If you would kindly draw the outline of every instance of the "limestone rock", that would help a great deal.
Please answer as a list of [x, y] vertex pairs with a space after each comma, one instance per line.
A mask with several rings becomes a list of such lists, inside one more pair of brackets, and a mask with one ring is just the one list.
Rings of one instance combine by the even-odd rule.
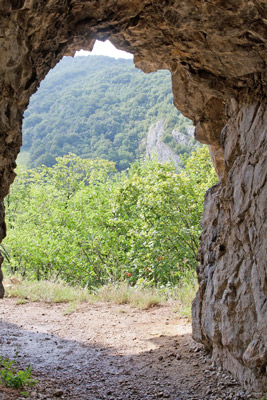
[[[164, 120], [160, 120], [151, 126], [148, 133], [146, 140], [146, 151], [145, 156], [152, 159], [155, 158], [160, 163], [173, 162], [177, 171], [180, 165], [180, 159], [170, 147], [162, 141], [163, 136], [164, 132]], [[182, 135], [178, 135], [178, 131], [175, 131], [175, 135], [179, 141], [182, 141]]]
[[260, 390], [267, 387], [267, 377], [266, 373], [267, 359], [267, 291], [266, 268], [267, 209], [266, 205], [267, 193], [266, 181], [267, 177], [267, 110], [264, 104], [256, 103], [242, 106], [237, 110], [237, 103], [233, 102], [228, 112], [231, 116], [223, 132], [222, 140], [225, 158], [225, 176], [222, 183], [209, 190], [206, 196], [204, 216], [202, 220], [203, 230], [199, 258], [200, 262], [199, 273], [200, 288], [193, 306], [193, 337], [206, 345], [207, 349], [212, 349], [214, 361], [219, 362], [227, 369], [233, 371], [237, 377], [247, 385]]
[[191, 145], [194, 138], [195, 128], [190, 126], [189, 125], [186, 129], [186, 134], [175, 129], [172, 132], [173, 139], [179, 144]]

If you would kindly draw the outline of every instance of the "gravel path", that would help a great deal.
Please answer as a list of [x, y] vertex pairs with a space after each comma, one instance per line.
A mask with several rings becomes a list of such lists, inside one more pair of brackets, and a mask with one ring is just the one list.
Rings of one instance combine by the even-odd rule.
[[[147, 400], [166, 398], [173, 400], [226, 399], [257, 399], [257, 397], [243, 390], [229, 374], [216, 370], [210, 362], [208, 355], [191, 338], [191, 327], [187, 320], [178, 318], [171, 306], [158, 307], [143, 312], [125, 305], [121, 306], [101, 303], [81, 305], [79, 309], [70, 314], [65, 314], [66, 305], [53, 305], [38, 303], [17, 304], [14, 299], [4, 299], [0, 304], [1, 323], [0, 354], [6, 357], [13, 358], [18, 351], [18, 364], [21, 368], [31, 364], [34, 377], [38, 379], [38, 384], [29, 390], [30, 394], [28, 398], [35, 400], [41, 399], [52, 400], [56, 399], [79, 400]], [[19, 392], [6, 389], [0, 386], [0, 400], [15, 400], [23, 399]]]

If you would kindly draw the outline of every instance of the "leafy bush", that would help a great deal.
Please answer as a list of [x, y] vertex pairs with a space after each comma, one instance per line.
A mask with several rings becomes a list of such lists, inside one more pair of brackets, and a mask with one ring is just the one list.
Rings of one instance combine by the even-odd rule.
[[133, 285], [145, 281], [153, 285], [180, 284], [184, 281], [194, 281], [195, 259], [201, 231], [200, 221], [203, 210], [203, 199], [205, 191], [217, 180], [210, 161], [207, 148], [201, 148], [187, 159], [185, 169], [178, 175], [171, 164], [160, 164], [154, 161], [134, 163], [127, 172], [115, 173], [114, 164], [108, 161], [82, 159], [74, 155], [69, 155], [58, 159], [56, 165], [50, 168], [44, 166], [36, 170], [20, 172], [6, 200], [8, 235], [2, 248], [5, 259], [5, 266], [10, 273], [19, 273], [23, 276], [39, 280], [53, 277], [61, 278], [70, 283], [94, 288], [111, 282], [125, 281]]

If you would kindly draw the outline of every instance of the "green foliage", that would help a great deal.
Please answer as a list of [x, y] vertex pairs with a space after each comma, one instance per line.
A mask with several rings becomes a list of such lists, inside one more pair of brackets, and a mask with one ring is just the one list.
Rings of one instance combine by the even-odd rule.
[[19, 272], [23, 276], [38, 280], [59, 277], [72, 284], [79, 284], [90, 287], [96, 287], [112, 282], [125, 281], [133, 285], [148, 282], [152, 285], [180, 284], [194, 280], [195, 258], [201, 232], [200, 221], [203, 210], [203, 199], [205, 191], [216, 181], [215, 173], [211, 165], [207, 148], [201, 148], [185, 161], [185, 169], [178, 175], [171, 164], [160, 164], [154, 161], [133, 164], [127, 172], [115, 173], [114, 163], [103, 160], [87, 160], [71, 154], [58, 159], [52, 168], [44, 166], [38, 169], [20, 172], [6, 200], [8, 235], [2, 248], [5, 259], [5, 267], [11, 273]]
[[3, 384], [7, 387], [11, 387], [21, 389], [25, 387], [26, 386], [34, 386], [37, 382], [37, 380], [32, 379], [31, 376], [31, 367], [29, 366], [25, 369], [16, 371], [14, 367], [14, 360], [9, 360], [0, 356], [0, 363], [1, 367], [0, 374], [0, 378]]
[[166, 120], [166, 134], [170, 133], [173, 128], [184, 129], [184, 127], [193, 124], [187, 119], [172, 105], [171, 77], [168, 71], [160, 71], [156, 73], [146, 74], [135, 68], [131, 60], [116, 59], [100, 56], [90, 56], [88, 57], [65, 57], [47, 76], [41, 84], [37, 93], [32, 96], [29, 106], [24, 115], [23, 132], [23, 152], [22, 163], [26, 160], [30, 167], [45, 165], [50, 166], [54, 165], [57, 157], [73, 152], [83, 158], [101, 158], [115, 162], [117, 170], [124, 170], [141, 155], [142, 151], [140, 145], [141, 139], [145, 137], [151, 124], [162, 118]]

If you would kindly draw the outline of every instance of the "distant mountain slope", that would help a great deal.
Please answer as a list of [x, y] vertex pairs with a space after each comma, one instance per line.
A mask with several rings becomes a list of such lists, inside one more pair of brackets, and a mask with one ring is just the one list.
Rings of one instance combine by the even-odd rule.
[[[171, 131], [175, 128], [183, 131], [191, 122], [181, 115], [172, 104], [171, 79], [168, 71], [160, 71], [156, 73], [146, 74], [135, 68], [131, 60], [117, 59], [102, 56], [74, 57], [65, 57], [47, 76], [41, 84], [37, 93], [32, 96], [29, 106], [24, 115], [23, 132], [23, 153], [28, 155], [28, 166], [37, 166], [43, 164], [50, 166], [54, 164], [56, 157], [72, 152], [82, 157], [93, 158], [97, 157], [114, 161], [119, 170], [127, 168], [129, 164], [142, 155], [145, 150], [140, 143], [147, 134], [151, 125], [160, 119], [165, 121], [164, 138], [172, 148]], [[183, 147], [175, 149], [177, 153], [191, 150]]]
[[[183, 163], [181, 159], [178, 154], [189, 152], [192, 148], [200, 145], [200, 143], [196, 143], [194, 136], [194, 128], [187, 127], [186, 132], [181, 132], [174, 129], [171, 134], [171, 140], [169, 141], [165, 135], [165, 142], [163, 142], [164, 134], [164, 120], [160, 120], [151, 126], [145, 140], [145, 149], [146, 147], [145, 156], [146, 158], [155, 159], [160, 163], [173, 162], [176, 169], [178, 171]], [[173, 147], [165, 143], [171, 141], [175, 144]], [[175, 150], [181, 150], [176, 152]]]

